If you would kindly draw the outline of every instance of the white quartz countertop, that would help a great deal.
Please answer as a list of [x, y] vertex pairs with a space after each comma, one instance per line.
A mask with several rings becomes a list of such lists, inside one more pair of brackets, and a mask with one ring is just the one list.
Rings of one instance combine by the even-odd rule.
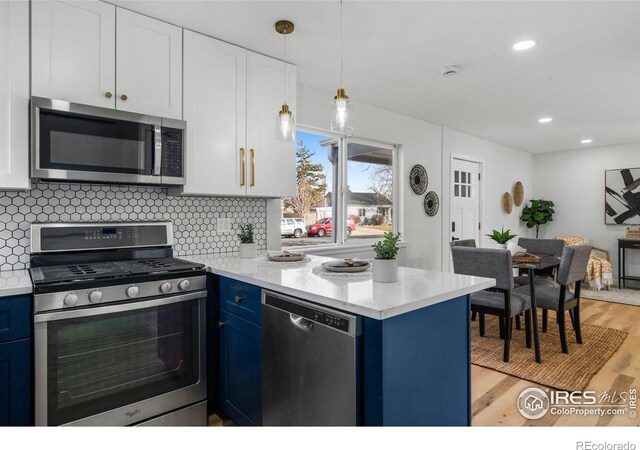
[[336, 259], [309, 255], [309, 261], [305, 262], [283, 264], [270, 262], [262, 255], [254, 259], [242, 259], [232, 253], [182, 256], [180, 258], [205, 264], [211, 273], [242, 281], [275, 291], [311, 301], [319, 304], [379, 320], [388, 318], [429, 306], [454, 298], [495, 286], [495, 280], [491, 279], [403, 267], [399, 267], [399, 281], [394, 283], [374, 283], [370, 275], [363, 277], [332, 277], [314, 274], [312, 269], [324, 262]]
[[0, 297], [4, 297], [25, 294], [29, 294], [33, 292], [32, 282], [28, 270], [15, 270], [13, 271], [0, 271]]

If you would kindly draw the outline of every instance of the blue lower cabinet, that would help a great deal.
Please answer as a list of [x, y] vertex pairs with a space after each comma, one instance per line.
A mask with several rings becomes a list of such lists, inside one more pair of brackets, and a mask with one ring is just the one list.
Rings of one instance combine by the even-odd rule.
[[262, 328], [257, 325], [222, 309], [220, 313], [220, 408], [226, 414], [238, 425], [260, 425], [262, 421], [262, 385], [261, 365], [262, 342]]
[[0, 344], [0, 426], [22, 426], [33, 425], [32, 376], [31, 339], [24, 339]]

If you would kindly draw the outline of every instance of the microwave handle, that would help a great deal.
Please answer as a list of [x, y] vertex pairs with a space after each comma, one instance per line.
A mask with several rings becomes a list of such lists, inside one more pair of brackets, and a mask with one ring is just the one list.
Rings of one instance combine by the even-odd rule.
[[154, 125], [154, 147], [153, 164], [153, 168], [152, 175], [161, 176], [162, 151], [162, 143], [161, 126]]

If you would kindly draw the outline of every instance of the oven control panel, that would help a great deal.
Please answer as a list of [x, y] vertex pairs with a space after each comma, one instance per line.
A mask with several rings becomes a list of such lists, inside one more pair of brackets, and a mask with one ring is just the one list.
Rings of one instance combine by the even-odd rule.
[[89, 306], [122, 301], [139, 301], [162, 297], [168, 297], [191, 293], [201, 292], [202, 296], [206, 296], [206, 276], [198, 274], [198, 276], [167, 279], [109, 286], [104, 286], [41, 294], [35, 294], [34, 299], [36, 313]]
[[83, 224], [59, 226], [54, 226], [50, 224], [32, 224], [32, 236], [36, 236], [32, 241], [32, 253], [66, 252], [70, 251], [107, 249], [111, 248], [165, 246], [172, 245], [172, 224], [168, 222], [129, 224], [125, 223]]

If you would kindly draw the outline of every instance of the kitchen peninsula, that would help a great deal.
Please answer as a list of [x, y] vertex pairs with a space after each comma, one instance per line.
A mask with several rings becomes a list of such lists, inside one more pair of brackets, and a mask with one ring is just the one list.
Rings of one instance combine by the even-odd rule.
[[[401, 267], [399, 271], [399, 281], [395, 283], [373, 283], [370, 276], [356, 277], [332, 277], [315, 274], [313, 268], [332, 259], [310, 255], [306, 262], [283, 264], [271, 263], [263, 256], [253, 259], [241, 259], [234, 255], [191, 256], [186, 258], [205, 264], [212, 275], [213, 291], [220, 309], [220, 316], [217, 323], [220, 328], [221, 378], [220, 408], [238, 424], [249, 424], [268, 424], [269, 405], [255, 400], [263, 398], [260, 379], [267, 364], [263, 359], [268, 348], [261, 340], [268, 332], [262, 322], [265, 309], [263, 291], [285, 296], [335, 311], [352, 315], [357, 320], [355, 369], [357, 381], [355, 423], [363, 425], [470, 425], [471, 418], [470, 381], [469, 307], [468, 294], [494, 286], [495, 280]], [[242, 334], [242, 346], [253, 345], [253, 349], [241, 351], [243, 362], [234, 361], [232, 353], [241, 345], [233, 337]], [[247, 360], [252, 354], [256, 359], [252, 370]], [[232, 373], [239, 365], [244, 369], [239, 373]], [[291, 314], [291, 322], [299, 320], [298, 316]], [[324, 402], [329, 405], [332, 399], [326, 398]]]

